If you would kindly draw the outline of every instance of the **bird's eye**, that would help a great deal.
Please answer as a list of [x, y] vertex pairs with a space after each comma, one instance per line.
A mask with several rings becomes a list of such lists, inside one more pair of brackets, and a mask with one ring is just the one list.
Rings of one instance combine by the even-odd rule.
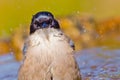
[[52, 26], [50, 26], [57, 29], [61, 29], [60, 28], [59, 24], [57, 20], [55, 20], [52, 22]]
[[38, 28], [40, 26], [40, 23], [37, 21], [36, 20], [34, 24], [37, 25]]

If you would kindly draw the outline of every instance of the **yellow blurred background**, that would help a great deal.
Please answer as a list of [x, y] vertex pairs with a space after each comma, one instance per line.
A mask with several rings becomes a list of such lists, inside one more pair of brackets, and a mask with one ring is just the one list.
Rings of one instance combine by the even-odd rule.
[[79, 14], [90, 14], [94, 16], [94, 17], [98, 19], [102, 19], [107, 17], [116, 16], [120, 14], [120, 0], [0, 0], [0, 32], [0, 38], [4, 37], [9, 36], [11, 32], [12, 32], [14, 28], [20, 26], [20, 25], [29, 24], [33, 14], [37, 13], [35, 12], [46, 10], [51, 12], [56, 16], [63, 16], [68, 15], [74, 13]]
[[75, 49], [77, 50], [86, 49], [84, 48], [103, 46], [108, 46], [113, 49], [114, 48], [120, 48], [120, 40], [119, 42], [120, 36], [119, 38], [120, 30], [120, 0], [61, 0], [57, 1], [53, 0], [0, 0], [0, 47], [0, 54], [4, 54], [12, 52], [12, 53], [16, 53], [15, 54], [16, 59], [20, 60], [23, 55], [22, 54], [22, 50], [25, 39], [29, 32], [29, 26], [31, 21], [32, 15], [33, 15], [37, 12], [42, 11], [49, 11], [53, 13], [54, 15], [58, 20], [61, 26], [61, 28], [75, 43]]

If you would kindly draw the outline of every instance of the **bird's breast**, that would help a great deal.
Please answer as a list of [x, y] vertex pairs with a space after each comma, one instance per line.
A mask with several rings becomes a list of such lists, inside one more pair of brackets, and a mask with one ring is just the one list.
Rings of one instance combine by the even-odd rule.
[[72, 49], [67, 41], [66, 37], [65, 36], [61, 31], [55, 29], [51, 29], [52, 28], [48, 29], [44, 29], [44, 30], [42, 29], [38, 30], [33, 34], [29, 37], [28, 42], [29, 46], [28, 47], [27, 53], [29, 54], [32, 54], [36, 56], [40, 55], [38, 56], [48, 55], [54, 57], [55, 55], [55, 57], [59, 55], [64, 55], [69, 53], [73, 53], [72, 52], [73, 49]]

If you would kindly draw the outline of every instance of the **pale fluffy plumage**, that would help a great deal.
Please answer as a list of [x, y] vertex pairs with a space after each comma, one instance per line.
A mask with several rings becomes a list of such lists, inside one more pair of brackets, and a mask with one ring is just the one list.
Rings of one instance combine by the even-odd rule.
[[18, 80], [81, 80], [80, 73], [79, 75], [79, 70], [73, 55], [73, 50], [70, 46], [68, 42], [68, 38], [64, 35], [64, 33], [59, 30], [52, 28], [48, 28], [44, 29], [39, 29], [34, 32], [36, 33], [31, 34], [28, 39], [26, 43], [28, 44], [27, 48], [24, 61], [20, 69], [18, 77]]

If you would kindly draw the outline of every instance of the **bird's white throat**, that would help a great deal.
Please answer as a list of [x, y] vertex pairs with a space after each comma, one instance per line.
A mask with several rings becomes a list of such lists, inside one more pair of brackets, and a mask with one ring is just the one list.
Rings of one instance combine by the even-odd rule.
[[63, 32], [59, 30], [52, 28], [49, 28], [45, 29], [40, 29], [36, 31], [36, 32], [29, 36], [28, 41], [29, 46], [28, 48], [30, 52], [27, 53], [31, 53], [32, 51], [32, 54], [51, 54], [49, 55], [53, 54], [52, 55], [56, 54], [60, 55], [62, 54], [71, 53], [72, 51], [72, 49], [67, 41], [67, 39]]

